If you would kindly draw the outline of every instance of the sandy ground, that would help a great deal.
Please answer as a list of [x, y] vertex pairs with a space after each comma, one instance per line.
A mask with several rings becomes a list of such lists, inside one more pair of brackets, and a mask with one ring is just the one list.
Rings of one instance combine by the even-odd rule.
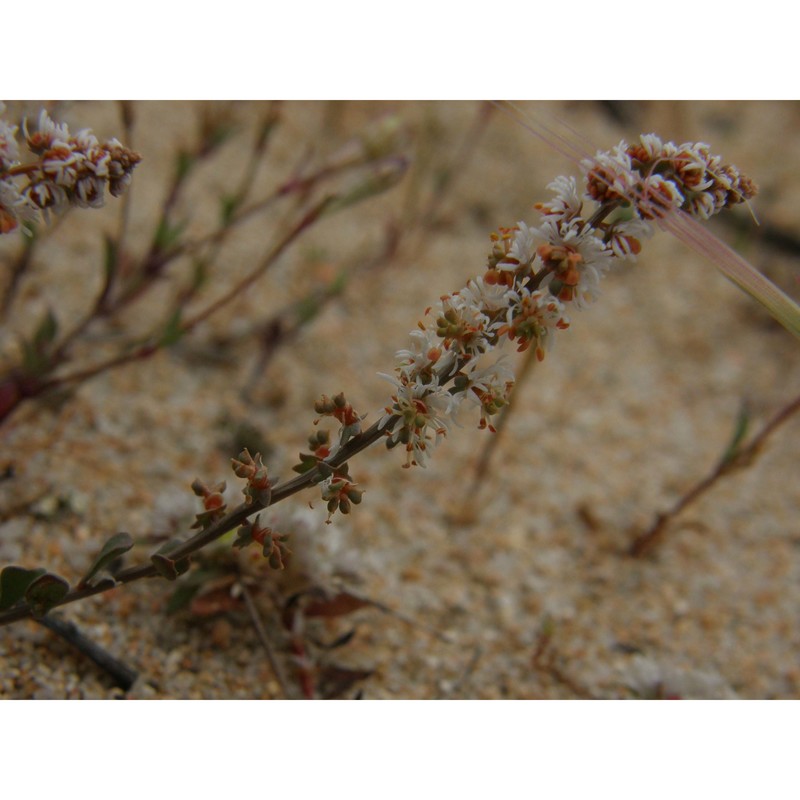
[[[351, 472], [366, 491], [360, 508], [326, 526], [324, 505], [312, 490], [271, 509], [268, 520], [292, 535], [293, 559], [285, 572], [270, 571], [253, 550], [234, 559], [228, 541], [196, 566], [243, 576], [293, 697], [303, 693], [303, 664], [318, 693], [371, 698], [795, 698], [800, 696], [800, 482], [797, 478], [798, 420], [792, 419], [775, 434], [754, 465], [723, 480], [672, 523], [660, 545], [644, 559], [627, 555], [633, 538], [712, 469], [731, 436], [740, 407], [747, 402], [756, 430], [800, 392], [800, 352], [795, 341], [699, 256], [663, 232], [647, 242], [638, 263], [611, 274], [596, 305], [572, 316], [573, 324], [514, 397], [514, 411], [478, 493], [471, 491], [472, 472], [489, 435], [467, 418], [441, 444], [427, 469], [403, 470], [401, 453], [377, 446], [352, 461]], [[460, 149], [480, 110], [474, 103], [313, 104], [287, 104], [264, 166], [255, 176], [254, 197], [263, 196], [298, 167], [336, 151], [365, 126], [390, 112], [399, 116], [411, 169], [399, 186], [316, 225], [246, 294], [170, 351], [90, 380], [61, 405], [28, 404], [2, 428], [2, 467], [14, 475], [1, 483], [0, 564], [43, 565], [75, 582], [109, 534], [126, 529], [140, 542], [128, 563], [144, 560], [157, 537], [186, 532], [198, 508], [190, 482], [227, 480], [232, 504], [240, 488], [227, 464], [240, 442], [262, 439], [272, 475], [287, 478], [312, 429], [314, 399], [343, 390], [374, 421], [391, 388], [375, 374], [392, 371], [393, 357], [429, 304], [482, 271], [492, 229], [537, 218], [531, 204], [547, 197], [546, 183], [575, 168], [507, 116], [495, 111], [466, 159]], [[247, 607], [223, 579], [210, 601], [166, 613], [177, 585], [150, 579], [58, 610], [140, 675], [126, 695], [102, 672], [44, 628], [26, 620], [0, 629], [0, 695], [9, 698], [266, 698], [283, 696]], [[800, 160], [800, 105], [649, 102], [610, 109], [600, 104], [564, 103], [543, 106], [600, 148], [649, 130], [680, 141], [701, 139], [760, 183], [759, 229], [743, 211], [744, 234], [718, 222], [709, 226], [796, 297], [797, 258], [762, 235], [772, 225], [796, 237]], [[2, 332], [2, 357], [13, 358], [17, 339], [50, 306], [65, 330], [100, 288], [103, 231], [114, 229], [118, 204], [97, 212], [76, 212], [44, 242]], [[139, 104], [133, 145], [145, 156], [134, 177], [129, 247], [140, 255], [150, 241], [178, 147], [191, 144], [200, 106], [181, 103]], [[196, 237], [215, 224], [218, 196], [240, 181], [259, 105], [235, 104], [228, 109], [242, 130], [194, 178], [175, 210]], [[253, 327], [342, 270], [352, 275], [344, 291], [260, 369]], [[197, 304], [219, 295], [260, 258], [293, 206], [274, 205], [223, 247]], [[146, 331], [163, 317], [166, 301], [192, 268], [186, 263], [120, 319], [91, 328], [75, 363], [92, 363], [131, 330]], [[347, 615], [307, 620], [291, 638], [277, 610], [311, 587], [372, 601]], [[115, 104], [77, 102], [52, 109], [74, 129], [90, 126], [102, 137], [122, 136]], [[364, 270], [394, 229], [409, 232], [395, 257]], [[455, 162], [454, 181], [428, 212], [432, 191]], [[16, 243], [5, 241], [0, 252], [6, 264]]]

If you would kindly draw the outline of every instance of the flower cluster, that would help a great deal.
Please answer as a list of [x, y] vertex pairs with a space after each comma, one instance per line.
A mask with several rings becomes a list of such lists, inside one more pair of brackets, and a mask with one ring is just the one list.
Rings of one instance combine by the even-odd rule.
[[711, 155], [708, 144], [700, 143], [686, 143], [679, 145], [669, 142], [664, 143], [656, 134], [641, 135], [638, 143], [630, 145], [622, 142], [610, 152], [602, 152], [584, 165], [587, 171], [587, 191], [590, 197], [601, 203], [614, 202], [633, 203], [637, 214], [644, 219], [661, 218], [670, 210], [678, 209], [701, 219], [706, 219], [726, 208], [747, 201], [756, 195], [757, 187], [733, 165], [725, 165], [718, 156]]
[[196, 515], [195, 521], [191, 528], [206, 529], [223, 517], [226, 510], [226, 505], [223, 495], [227, 485], [224, 481], [210, 486], [206, 485], [200, 479], [195, 479], [191, 486], [193, 493], [203, 500], [204, 511]]
[[284, 569], [287, 559], [291, 552], [286, 543], [289, 537], [276, 531], [268, 526], [260, 526], [258, 515], [254, 520], [243, 524], [237, 531], [237, 539], [232, 543], [234, 547], [241, 549], [253, 543], [259, 544], [262, 548], [262, 555], [273, 569]]
[[247, 485], [243, 491], [247, 504], [258, 502], [265, 506], [269, 506], [271, 495], [272, 483], [268, 475], [267, 467], [262, 463], [262, 456], [257, 452], [253, 458], [246, 447], [236, 459], [232, 459], [232, 468], [237, 477], [247, 480]]
[[[584, 164], [584, 184], [571, 177], [559, 177], [549, 185], [553, 198], [534, 206], [541, 214], [536, 228], [521, 222], [490, 235], [492, 244], [484, 274], [470, 280], [464, 288], [439, 298], [412, 332], [410, 346], [397, 352], [394, 374], [381, 375], [395, 387], [383, 415], [365, 435], [361, 427], [362, 418], [341, 393], [331, 397], [324, 395], [315, 403], [316, 425], [326, 416], [340, 424], [335, 440], [327, 430], [315, 430], [309, 438], [309, 449], [293, 469], [301, 475], [310, 475], [319, 486], [330, 517], [335, 512], [347, 513], [362, 500], [362, 491], [349, 475], [346, 456], [363, 446], [358, 438], [383, 435], [388, 449], [402, 446], [406, 455], [404, 466], [425, 466], [434, 448], [445, 436], [464, 406], [478, 410], [478, 428], [496, 431], [491, 419], [508, 405], [515, 381], [510, 358], [500, 351], [510, 342], [518, 352], [528, 351], [540, 362], [552, 347], [557, 332], [569, 328], [569, 308], [582, 309], [599, 295], [601, 279], [620, 261], [637, 259], [643, 240], [653, 234], [651, 220], [662, 220], [670, 209], [704, 217], [754, 196], [755, 186], [734, 167], [725, 165], [702, 144], [673, 145], [648, 134], [632, 147], [624, 143]], [[233, 465], [237, 475], [249, 480], [249, 492], [266, 506], [270, 500], [265, 467], [245, 451]], [[278, 563], [282, 557], [266, 533], [256, 535], [246, 527], [242, 541], [259, 541]]]
[[379, 425], [386, 433], [388, 448], [403, 444], [407, 453], [405, 466], [425, 465], [432, 449], [447, 433], [448, 425], [464, 402], [480, 408], [479, 427], [494, 430], [489, 419], [508, 403], [515, 376], [505, 357], [496, 353], [505, 342], [512, 342], [518, 351], [532, 350], [540, 361], [552, 345], [556, 332], [569, 327], [568, 307], [582, 308], [598, 296], [600, 279], [619, 261], [634, 260], [641, 250], [641, 241], [652, 234], [651, 220], [678, 209], [702, 219], [754, 196], [757, 188], [733, 166], [725, 165], [703, 144], [672, 144], [651, 134], [641, 136], [637, 145], [622, 144], [583, 163], [585, 179], [582, 187], [575, 178], [560, 177], [548, 186], [554, 198], [534, 206], [542, 215], [537, 228], [522, 223], [494, 232], [485, 274], [470, 281], [464, 289], [443, 297], [411, 334], [412, 347], [397, 352], [394, 375], [382, 375], [396, 387]]
[[322, 499], [326, 501], [328, 513], [327, 522], [330, 522], [332, 514], [337, 510], [344, 514], [348, 514], [353, 504], [359, 504], [363, 496], [363, 490], [350, 480], [346, 464], [335, 470], [321, 482]]
[[[365, 415], [359, 415], [347, 401], [344, 394], [341, 392], [332, 398], [324, 394], [315, 404], [315, 411], [320, 414], [320, 418], [328, 416], [337, 420], [340, 424], [339, 446], [343, 445], [351, 438], [361, 433], [361, 422]], [[315, 423], [319, 422], [318, 418]]]
[[[19, 224], [34, 221], [41, 211], [47, 220], [48, 213], [60, 213], [69, 206], [98, 207], [103, 206], [106, 186], [112, 196], [120, 196], [130, 182], [133, 170], [142, 158], [115, 139], [101, 144], [88, 128], [72, 135], [64, 123], [56, 123], [42, 109], [36, 131], [30, 132], [26, 121], [23, 125], [25, 144], [35, 159], [29, 163], [21, 163], [17, 137], [18, 129], [0, 118], [0, 233], [8, 233], [18, 228]], [[14, 180], [19, 178], [27, 181], [20, 188]], [[0, 115], [5, 110], [0, 103]]]

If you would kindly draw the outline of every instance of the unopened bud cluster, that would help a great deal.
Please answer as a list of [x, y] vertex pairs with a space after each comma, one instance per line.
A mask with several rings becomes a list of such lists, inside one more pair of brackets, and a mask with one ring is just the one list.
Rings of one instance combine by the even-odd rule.
[[193, 528], [205, 529], [223, 517], [226, 510], [226, 505], [223, 496], [226, 486], [225, 481], [209, 486], [198, 479], [194, 479], [191, 487], [195, 495], [202, 498], [204, 511], [196, 515], [196, 519]]
[[[0, 234], [16, 230], [19, 224], [36, 220], [39, 214], [60, 213], [69, 206], [100, 207], [104, 204], [106, 187], [112, 196], [120, 196], [130, 182], [133, 170], [142, 157], [114, 139], [101, 144], [88, 128], [72, 135], [65, 123], [55, 123], [42, 109], [36, 131], [28, 131], [27, 120], [23, 125], [24, 142], [33, 159], [22, 164], [17, 139], [18, 128], [0, 119]], [[0, 115], [5, 110], [0, 102]]]
[[340, 423], [339, 444], [343, 445], [352, 437], [361, 433], [361, 422], [365, 415], [358, 415], [346, 398], [341, 392], [332, 398], [324, 394], [315, 404], [315, 411], [322, 417], [332, 417]]
[[246, 522], [237, 530], [237, 539], [233, 542], [233, 546], [241, 549], [253, 543], [259, 544], [262, 548], [263, 555], [273, 569], [284, 569], [287, 559], [291, 552], [287, 546], [288, 535], [281, 534], [269, 527], [260, 525], [258, 515], [255, 520]]
[[328, 512], [327, 523], [337, 510], [345, 514], [349, 513], [353, 505], [361, 502], [363, 492], [349, 476], [347, 462], [336, 468], [325, 461], [337, 452], [351, 439], [361, 433], [361, 423], [366, 415], [359, 415], [348, 401], [343, 392], [331, 397], [324, 395], [314, 404], [315, 412], [321, 416], [313, 422], [316, 426], [322, 417], [331, 417], [339, 422], [339, 431], [336, 443], [332, 445], [330, 433], [324, 429], [315, 430], [308, 438], [309, 452], [301, 452], [299, 456], [300, 462], [292, 468], [302, 475], [316, 469], [323, 501], [325, 501]]
[[327, 522], [330, 522], [331, 517], [337, 510], [344, 514], [348, 514], [354, 504], [360, 504], [363, 494], [363, 490], [359, 489], [355, 483], [351, 481], [346, 464], [333, 471], [322, 481], [321, 486], [322, 499], [326, 502], [328, 513]]
[[259, 452], [253, 457], [246, 448], [239, 455], [237, 459], [232, 459], [232, 468], [236, 476], [247, 481], [247, 485], [243, 491], [248, 505], [258, 501], [264, 508], [270, 504], [272, 484], [268, 475], [267, 468], [262, 462], [262, 457]]

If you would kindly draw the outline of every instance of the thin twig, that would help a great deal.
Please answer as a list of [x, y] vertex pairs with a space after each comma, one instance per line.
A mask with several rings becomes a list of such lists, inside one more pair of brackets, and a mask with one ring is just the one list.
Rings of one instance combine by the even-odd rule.
[[37, 623], [50, 630], [91, 660], [105, 672], [111, 676], [116, 686], [127, 692], [132, 687], [138, 676], [138, 672], [130, 667], [84, 635], [73, 622], [67, 621], [57, 615], [47, 615], [36, 620]]
[[[267, 254], [258, 266], [227, 292], [181, 325], [181, 334], [186, 333], [238, 296], [253, 283], [272, 265], [288, 246], [320, 217], [331, 200], [330, 196], [314, 206]], [[37, 394], [72, 383], [83, 382], [101, 373], [134, 361], [148, 358], [163, 348], [163, 342], [152, 341], [141, 345], [130, 352], [116, 356], [90, 367], [40, 382], [37, 387]]]
[[776, 413], [746, 447], [738, 448], [732, 453], [726, 453], [711, 472], [688, 491], [668, 511], [659, 513], [650, 528], [635, 539], [629, 549], [629, 554], [635, 557], [641, 557], [654, 548], [663, 537], [668, 524], [686, 508], [710, 489], [725, 475], [751, 465], [759, 454], [769, 436], [781, 425], [800, 409], [800, 395]]
[[30, 236], [24, 235], [21, 250], [10, 266], [7, 272], [8, 276], [2, 299], [0, 302], [0, 313], [3, 317], [7, 316], [17, 291], [21, 279], [31, 262], [32, 257], [37, 240], [35, 236]]
[[[514, 408], [518, 406], [514, 401], [501, 409], [493, 423], [494, 433], [486, 439], [474, 469], [471, 483], [463, 506], [471, 513], [477, 493], [489, 470], [492, 458], [500, 442]], [[530, 348], [525, 354], [516, 373], [514, 391], [517, 398], [521, 397], [520, 390], [527, 377], [531, 374], [535, 365], [538, 361], [535, 348]]]
[[[251, 516], [267, 507], [262, 502], [256, 501], [250, 503], [242, 503], [216, 522], [190, 538], [182, 544], [164, 555], [176, 562], [187, 558], [243, 523]], [[160, 575], [151, 562], [122, 570], [114, 575], [114, 582], [101, 582], [94, 586], [87, 586], [69, 591], [55, 606], [61, 606], [108, 591], [119, 585]], [[353, 456], [380, 440], [397, 425], [399, 417], [392, 417], [382, 428], [377, 421], [366, 431], [352, 438], [333, 456], [326, 460], [326, 464], [335, 468], [342, 465]], [[318, 466], [278, 485], [272, 490], [269, 505], [273, 505], [319, 482], [322, 477]], [[24, 602], [0, 613], [0, 626], [31, 617], [32, 609], [28, 603]]]
[[240, 590], [258, 637], [265, 651], [274, 675], [280, 687], [282, 693], [285, 698], [290, 698], [291, 696], [286, 678], [282, 668], [271, 645], [259, 613], [251, 595], [244, 582], [240, 581], [237, 585]]
[[480, 659], [483, 654], [483, 648], [479, 645], [475, 645], [472, 650], [470, 657], [461, 674], [452, 685], [449, 686], [438, 695], [439, 699], [443, 699], [451, 697], [459, 692], [474, 672]]

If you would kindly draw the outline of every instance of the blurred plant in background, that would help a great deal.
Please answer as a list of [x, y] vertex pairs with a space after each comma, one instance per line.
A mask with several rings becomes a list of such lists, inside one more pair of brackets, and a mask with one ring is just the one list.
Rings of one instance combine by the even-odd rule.
[[[599, 295], [600, 281], [611, 268], [638, 255], [655, 224], [689, 238], [791, 330], [800, 331], [796, 306], [775, 289], [765, 300], [765, 282], [741, 259], [733, 260], [685, 220], [704, 219], [755, 196], [754, 184], [700, 143], [672, 144], [650, 134], [582, 159], [583, 180], [561, 176], [550, 185], [553, 199], [537, 204], [540, 221], [535, 227], [522, 221], [493, 233], [485, 271], [429, 307], [412, 333], [410, 346], [397, 352], [390, 397], [380, 418], [368, 427], [344, 393], [322, 395], [313, 408], [317, 417], [293, 479], [273, 479], [265, 462], [269, 447], [251, 444], [258, 437], [251, 431], [231, 464], [235, 477], [244, 482], [242, 503], [229, 510], [225, 482], [194, 481], [191, 488], [202, 504], [190, 533], [167, 538], [140, 564], [123, 567], [124, 556], [145, 539], [121, 531], [108, 538], [77, 583], [43, 569], [8, 565], [0, 574], [0, 625], [28, 617], [41, 619], [52, 609], [149, 576], [175, 580], [197, 565], [173, 597], [171, 610], [192, 606], [199, 615], [211, 597], [227, 597], [250, 614], [285, 696], [337, 696], [370, 673], [309, 656], [336, 649], [350, 641], [346, 631], [324, 646], [305, 637], [305, 618], [335, 619], [376, 602], [347, 592], [319, 595], [320, 587], [272, 595], [298, 669], [296, 693], [270, 643], [251, 596], [261, 589], [229, 550], [209, 551], [208, 546], [235, 530], [234, 549], [257, 545], [266, 564], [281, 571], [294, 557], [290, 530], [281, 530], [258, 514], [306, 488], [317, 486], [329, 515], [350, 513], [365, 493], [350, 472], [350, 459], [379, 440], [406, 453], [403, 466], [424, 465], [464, 409], [476, 412], [479, 428], [495, 434], [506, 414], [517, 377], [504, 346], [526, 354], [523, 370], [546, 357], [557, 334], [570, 326], [568, 311], [583, 309]], [[106, 372], [139, 362], [183, 341], [205, 322], [251, 290], [318, 222], [395, 188], [409, 169], [408, 141], [399, 119], [385, 116], [317, 163], [304, 156], [290, 177], [255, 198], [255, 176], [283, 119], [281, 104], [266, 104], [247, 153], [241, 181], [219, 194], [217, 224], [197, 235], [177, 210], [192, 175], [236, 134], [232, 116], [210, 107], [201, 115], [195, 147], [180, 150], [149, 244], [142, 252], [130, 238], [125, 204], [116, 234], [105, 234], [101, 285], [78, 319], [62, 319], [50, 308], [30, 329], [15, 331], [17, 348], [5, 343], [6, 362], [0, 375], [0, 424], [12, 425], [22, 406], [53, 397], [65, 405], [76, 387]], [[34, 133], [25, 122], [0, 124], [0, 228], [4, 234], [25, 231], [6, 271], [1, 305], [6, 319], [13, 321], [20, 289], [32, 269], [42, 235], [38, 223], [77, 207], [101, 207], [106, 190], [119, 197], [142, 157], [113, 139], [103, 145], [86, 129], [74, 136], [42, 110]], [[245, 334], [260, 342], [260, 356], [253, 375], [261, 373], [278, 348], [291, 342], [361, 271], [386, 266], [401, 247], [420, 248], [440, 202], [479, 138], [491, 109], [481, 106], [448, 172], [440, 174], [425, 203], [385, 230], [382, 244], [372, 252], [360, 251], [358, 264], [334, 273]], [[237, 229], [257, 218], [279, 219], [274, 238], [252, 265], [223, 286], [215, 278]], [[156, 296], [174, 266], [188, 261], [192, 268], [177, 280], [157, 325], [143, 334], [127, 329], [122, 313]], [[111, 354], [99, 355], [89, 345], [99, 329], [112, 323], [119, 329]], [[123, 128], [131, 135], [136, 107], [121, 103]], [[489, 444], [477, 468], [474, 494], [488, 469]], [[22, 163], [16, 137], [21, 129], [33, 160]]]

